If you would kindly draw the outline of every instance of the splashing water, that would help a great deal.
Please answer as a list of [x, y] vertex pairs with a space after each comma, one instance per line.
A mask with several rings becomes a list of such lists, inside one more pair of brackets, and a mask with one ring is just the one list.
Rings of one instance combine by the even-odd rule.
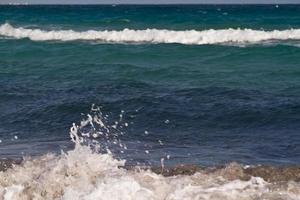
[[104, 152], [111, 153], [111, 150], [121, 149], [120, 152], [122, 152], [127, 149], [127, 146], [121, 141], [119, 137], [125, 134], [124, 129], [128, 127], [128, 123], [123, 121], [124, 110], [122, 110], [119, 116], [119, 120], [114, 122], [113, 124], [109, 124], [109, 115], [104, 115], [100, 109], [100, 107], [93, 104], [90, 113], [86, 115], [86, 119], [83, 119], [79, 126], [74, 123], [70, 130], [70, 137], [72, 141], [77, 145], [87, 145], [91, 148], [98, 153], [102, 153]]
[[[73, 143], [77, 145], [86, 145], [90, 148], [97, 153], [111, 153], [116, 158], [122, 158], [131, 159], [130, 157], [131, 154], [142, 154], [139, 152], [144, 152], [144, 154], [151, 155], [150, 151], [151, 151], [153, 147], [152, 145], [158, 145], [163, 146], [164, 144], [162, 140], [158, 139], [157, 142], [141, 144], [137, 147], [128, 148], [126, 142], [122, 142], [122, 137], [126, 137], [126, 132], [130, 122], [125, 121], [126, 114], [124, 110], [121, 110], [117, 120], [112, 120], [111, 116], [107, 114], [102, 112], [99, 106], [94, 105], [93, 104], [89, 114], [82, 114], [85, 116], [83, 120], [77, 126], [74, 122], [70, 130], [70, 137]], [[152, 163], [148, 160], [143, 161], [133, 158], [132, 159], [129, 165], [138, 165], [144, 168], [149, 167]], [[161, 152], [161, 156], [168, 157], [167, 153], [163, 153], [167, 155], [165, 155]], [[145, 130], [145, 135], [149, 135], [149, 132]], [[162, 163], [159, 160], [162, 158], [159, 158], [158, 163]], [[129, 143], [128, 145], [134, 145]]]
[[[75, 200], [114, 199], [163, 200], [201, 199], [214, 200], [243, 200], [264, 199], [268, 200], [275, 199], [296, 200], [300, 200], [300, 183], [292, 181], [277, 183], [269, 183], [259, 177], [251, 177], [247, 180], [243, 180], [238, 178], [233, 178], [229, 175], [237, 173], [236, 166], [231, 166], [211, 173], [205, 172], [198, 172], [191, 176], [181, 175], [167, 177], [157, 174], [149, 170], [136, 169], [128, 170], [124, 168], [126, 161], [121, 159], [115, 159], [109, 145], [102, 147], [100, 140], [105, 139], [107, 143], [120, 146], [122, 143], [118, 138], [125, 123], [122, 118], [123, 112], [121, 112], [120, 120], [112, 124], [108, 125], [108, 116], [104, 117], [99, 107], [92, 106], [92, 114], [88, 114], [85, 119], [81, 121], [80, 125], [73, 124], [70, 131], [71, 140], [75, 143], [75, 149], [65, 152], [63, 152], [59, 155], [49, 154], [36, 158], [27, 158], [21, 164], [0, 173], [0, 199], [6, 200], [41, 199], [70, 199]], [[161, 159], [162, 165], [164, 165], [164, 158]]]

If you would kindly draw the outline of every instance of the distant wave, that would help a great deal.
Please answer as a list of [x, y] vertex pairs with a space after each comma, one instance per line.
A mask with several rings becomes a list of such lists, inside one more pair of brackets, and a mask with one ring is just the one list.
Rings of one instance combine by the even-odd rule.
[[32, 29], [20, 27], [15, 27], [7, 23], [0, 25], [0, 36], [12, 37], [17, 39], [28, 38], [34, 41], [62, 41], [85, 40], [94, 40], [112, 43], [174, 43], [195, 45], [227, 43], [232, 44], [254, 43], [258, 43], [266, 41], [275, 40], [283, 41], [284, 40], [300, 40], [300, 29], [278, 30], [269, 31], [246, 29], [231, 29], [233, 28], [216, 30], [212, 29], [200, 31], [190, 30], [179, 31], [163, 29], [154, 29], [136, 30], [126, 29], [118, 31], [114, 30], [109, 31], [107, 30], [102, 31], [90, 30], [80, 32], [71, 30], [55, 30], [49, 31], [38, 29]]

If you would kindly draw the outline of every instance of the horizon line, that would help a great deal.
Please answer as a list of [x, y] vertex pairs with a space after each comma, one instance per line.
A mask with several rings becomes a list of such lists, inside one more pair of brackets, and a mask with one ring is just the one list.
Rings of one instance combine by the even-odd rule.
[[0, 1], [0, 5], [23, 6], [21, 5], [112, 5], [110, 6], [119, 5], [300, 5], [300, 2], [294, 3], [295, 2], [287, 3], [250, 3], [252, 2], [248, 3], [89, 3], [91, 4], [83, 3], [76, 3], [72, 4], [66, 3], [26, 3], [1, 3]]

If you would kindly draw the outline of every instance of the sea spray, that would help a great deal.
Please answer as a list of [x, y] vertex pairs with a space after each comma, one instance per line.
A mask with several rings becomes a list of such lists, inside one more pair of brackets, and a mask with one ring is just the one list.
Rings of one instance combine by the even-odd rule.
[[[267, 182], [259, 177], [249, 177], [245, 179], [240, 176], [242, 168], [237, 165], [230, 165], [224, 169], [214, 171], [209, 173], [204, 171], [200, 171], [190, 176], [184, 175], [175, 175], [167, 177], [157, 174], [149, 170], [144, 170], [140, 168], [128, 170], [124, 169], [126, 160], [120, 159], [116, 159], [110, 150], [101, 151], [101, 142], [97, 142], [89, 139], [98, 139], [103, 136], [108, 141], [114, 141], [117, 136], [117, 132], [112, 131], [118, 127], [113, 128], [112, 125], [107, 125], [108, 116], [102, 114], [99, 106], [94, 110], [95, 106], [93, 106], [92, 111], [94, 115], [88, 113], [79, 125], [73, 124], [70, 130], [70, 135], [71, 139], [75, 144], [75, 149], [65, 152], [63, 152], [59, 155], [49, 154], [36, 158], [26, 158], [20, 165], [16, 165], [6, 171], [0, 173], [0, 199], [6, 200], [41, 199], [89, 200], [96, 199], [104, 200], [109, 199], [115, 200], [128, 199], [176, 200], [189, 199], [198, 199], [217, 200], [222, 199], [239, 200], [262, 199], [271, 200], [275, 199], [296, 200], [300, 198], [300, 182], [289, 181], [274, 183]], [[161, 158], [162, 170], [164, 170], [164, 158]], [[120, 120], [118, 126], [122, 126], [124, 120]], [[96, 133], [97, 137], [92, 136]], [[103, 130], [102, 134], [98, 133]]]
[[[93, 104], [88, 114], [81, 114], [84, 116], [81, 122], [78, 124], [73, 123], [72, 127], [70, 129], [70, 137], [72, 142], [77, 145], [86, 145], [94, 151], [98, 153], [105, 153], [109, 152], [116, 158], [129, 159], [131, 154], [137, 154], [144, 151], [147, 157], [151, 157], [151, 151], [154, 145], [164, 146], [163, 140], [159, 139], [154, 142], [141, 144], [136, 147], [131, 147], [128, 150], [127, 143], [121, 139], [126, 137], [127, 129], [131, 123], [130, 121], [126, 121], [127, 117], [125, 111], [121, 109], [121, 111], [117, 118], [106, 113], [103, 113], [100, 106], [97, 106]], [[151, 167], [151, 162], [146, 159], [143, 161], [131, 160], [129, 165], [139, 166], [144, 168]], [[157, 160], [157, 163], [161, 163], [161, 169], [165, 165], [159, 160], [161, 159], [165, 159], [169, 160], [168, 156], [166, 152], [160, 152], [160, 159]], [[146, 137], [149, 133], [145, 131]]]
[[121, 141], [120, 136], [124, 135], [126, 126], [128, 128], [128, 123], [123, 120], [124, 111], [122, 110], [119, 116], [119, 120], [112, 123], [110, 123], [109, 117], [110, 116], [106, 114], [104, 115], [101, 110], [100, 107], [93, 104], [91, 108], [90, 113], [85, 115], [85, 118], [81, 121], [79, 125], [74, 123], [70, 129], [70, 137], [72, 141], [77, 145], [87, 145], [91, 148], [98, 153], [109, 152], [113, 151], [118, 149], [119, 152], [123, 153], [127, 148], [126, 144]]

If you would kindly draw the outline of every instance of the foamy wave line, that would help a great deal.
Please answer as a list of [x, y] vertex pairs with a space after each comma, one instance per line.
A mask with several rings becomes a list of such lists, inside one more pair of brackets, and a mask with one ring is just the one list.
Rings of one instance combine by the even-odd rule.
[[[70, 130], [70, 135], [71, 139], [75, 144], [75, 149], [65, 152], [63, 152], [59, 155], [49, 154], [35, 158], [26, 157], [20, 165], [16, 165], [4, 171], [0, 171], [0, 200], [22, 200], [26, 199], [43, 200], [108, 200], [198, 200], [202, 199], [209, 200], [248, 200], [259, 199], [272, 200], [276, 199], [295, 200], [300, 200], [300, 182], [292, 181], [268, 182], [260, 177], [255, 177], [247, 176], [244, 172], [246, 168], [237, 164], [232, 163], [223, 169], [219, 169], [206, 171], [199, 171], [191, 176], [179, 175], [165, 177], [148, 170], [142, 169], [137, 167], [130, 170], [126, 170], [125, 165], [126, 160], [116, 159], [108, 148], [106, 153], [101, 153], [95, 150], [101, 148], [100, 143], [97, 143], [85, 145], [86, 139], [100, 139], [101, 137], [109, 139], [116, 134], [112, 130], [120, 128], [123, 121], [123, 113], [121, 110], [120, 121], [111, 126], [108, 122], [108, 118], [102, 112], [99, 107], [93, 105], [90, 113], [78, 124], [74, 123]], [[166, 170], [162, 164], [160, 171], [162, 172]], [[267, 174], [267, 170], [263, 170], [263, 173]], [[289, 177], [294, 176], [287, 172]], [[86, 131], [89, 126], [91, 131]], [[274, 176], [274, 172], [268, 175]], [[295, 175], [297, 181], [297, 172]], [[119, 139], [116, 135], [115, 139]]]
[[239, 200], [247, 200], [260, 199], [273, 200], [277, 199], [294, 200], [299, 200], [300, 196], [300, 183], [292, 181], [287, 182], [269, 183], [259, 177], [250, 177], [249, 180], [231, 179], [232, 176], [239, 176], [241, 170], [236, 170], [235, 166], [229, 166], [224, 169], [209, 173], [203, 173], [199, 172], [190, 176], [181, 175], [168, 177], [164, 177], [147, 170], [138, 169], [129, 171], [123, 168], [125, 161], [114, 159], [111, 154], [99, 154], [93, 153], [89, 147], [76, 144], [75, 149], [57, 156], [50, 154], [34, 159], [30, 158], [22, 163], [4, 172], [0, 172], [0, 199], [7, 200], [41, 199], [50, 200], [56, 199], [69, 200], [123, 200], [172, 200], [193, 199], [218, 200], [222, 199]]
[[102, 31], [91, 30], [79, 32], [71, 30], [55, 30], [49, 31], [38, 29], [32, 29], [20, 27], [14, 27], [7, 23], [0, 25], [0, 35], [3, 36], [12, 37], [17, 39], [28, 38], [34, 41], [49, 41], [53, 40], [62, 41], [85, 40], [95, 40], [114, 43], [174, 43], [196, 45], [210, 44], [231, 43], [235, 44], [246, 43], [257, 43], [272, 40], [300, 40], [300, 29], [278, 30], [269, 31], [246, 29], [225, 29], [215, 30], [213, 29], [200, 31], [192, 30], [179, 31], [162, 29], [154, 29], [136, 30], [126, 29], [118, 31], [113, 30], [111, 31], [106, 30]]

